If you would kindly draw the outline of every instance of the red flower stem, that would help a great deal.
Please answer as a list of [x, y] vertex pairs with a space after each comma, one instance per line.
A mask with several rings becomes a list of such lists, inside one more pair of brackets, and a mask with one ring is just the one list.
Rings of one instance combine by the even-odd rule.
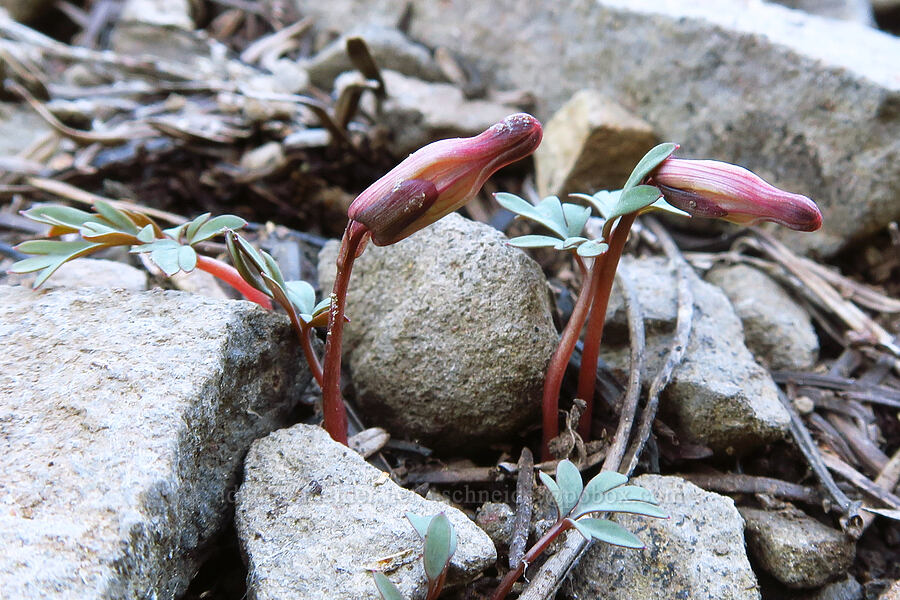
[[636, 213], [630, 213], [621, 217], [610, 237], [608, 252], [604, 253], [605, 260], [595, 262], [591, 269], [594, 274], [593, 288], [591, 292], [592, 304], [586, 331], [577, 391], [577, 396], [587, 404], [579, 422], [578, 432], [584, 441], [589, 441], [592, 417], [595, 386], [600, 347], [610, 295], [616, 272], [630, 229], [636, 217]]
[[506, 574], [492, 596], [490, 600], [503, 600], [509, 593], [514, 584], [522, 575], [529, 564], [533, 563], [560, 534], [573, 527], [572, 522], [567, 518], [562, 518], [546, 532], [524, 556], [517, 567]]
[[[559, 434], [558, 410], [559, 398], [562, 381], [572, 354], [590, 309], [590, 291], [593, 285], [595, 269], [588, 270], [571, 315], [563, 331], [556, 349], [549, 362], [543, 388], [542, 409], [543, 432], [542, 437], [541, 457], [544, 462], [552, 459], [549, 448], [549, 442]], [[602, 255], [594, 260], [603, 262]]]
[[225, 263], [216, 259], [197, 254], [197, 268], [211, 274], [221, 280], [227, 283], [243, 295], [245, 299], [256, 303], [270, 311], [273, 307], [271, 300], [268, 296], [253, 287], [242, 278], [240, 274], [236, 269]]
[[328, 331], [326, 339], [322, 385], [323, 401], [324, 427], [334, 440], [347, 445], [348, 437], [346, 412], [340, 390], [342, 338], [347, 291], [353, 263], [360, 248], [369, 232], [361, 223], [351, 220], [345, 229], [337, 260], [337, 267], [329, 312]]

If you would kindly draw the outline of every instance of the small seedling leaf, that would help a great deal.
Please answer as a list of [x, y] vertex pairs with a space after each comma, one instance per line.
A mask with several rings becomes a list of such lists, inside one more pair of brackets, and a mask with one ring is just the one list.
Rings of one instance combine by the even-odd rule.
[[591, 214], [591, 208], [569, 203], [561, 205], [565, 215], [568, 236], [571, 238], [580, 236]]
[[423, 516], [412, 513], [406, 513], [406, 517], [409, 521], [420, 537], [424, 541], [427, 531], [433, 517], [434, 516]]
[[640, 185], [628, 189], [621, 194], [612, 211], [608, 217], [610, 219], [634, 212], [641, 211], [656, 202], [662, 195], [658, 188], [648, 185]]
[[197, 262], [197, 255], [194, 249], [190, 246], [185, 245], [180, 247], [178, 251], [178, 263], [181, 270], [185, 272], [191, 272], [196, 268]]
[[424, 552], [423, 561], [426, 574], [429, 580], [437, 580], [445, 570], [452, 555], [453, 547], [453, 529], [445, 514], [440, 513], [431, 520], [425, 535]]
[[313, 287], [307, 282], [300, 280], [295, 281], [289, 281], [285, 282], [284, 288], [288, 298], [295, 307], [297, 311], [306, 315], [311, 319], [315, 304], [315, 292]]
[[155, 238], [155, 233], [156, 233], [152, 224], [146, 224], [140, 231], [136, 236], [139, 241], [145, 243], [151, 243]]
[[66, 233], [76, 232], [85, 221], [95, 217], [92, 213], [66, 206], [60, 205], [45, 205], [38, 206], [22, 212], [22, 215], [32, 220], [54, 226], [67, 229]]
[[548, 489], [553, 497], [560, 517], [567, 513], [562, 512], [562, 507], [563, 505], [561, 493], [559, 485], [547, 474], [539, 470], [538, 475], [542, 482]]
[[513, 246], [521, 248], [537, 248], [546, 247], [558, 249], [562, 247], [562, 241], [558, 238], [542, 235], [525, 235], [510, 239], [508, 243]]
[[594, 240], [590, 240], [578, 246], [577, 255], [584, 257], [594, 257], [606, 253], [609, 247], [608, 244]]
[[235, 230], [245, 227], [248, 223], [243, 219], [233, 215], [220, 215], [209, 220], [201, 226], [191, 235], [190, 231], [186, 232], [191, 245], [212, 238], [227, 229]]
[[608, 502], [603, 502], [583, 506], [579, 505], [573, 513], [573, 518], [581, 515], [594, 512], [614, 512], [634, 514], [658, 518], [668, 518], [668, 514], [656, 505], [644, 502], [636, 501], [612, 501]]
[[[42, 255], [18, 261], [10, 267], [10, 272], [17, 273], [25, 273], [39, 271], [32, 287], [36, 288], [43, 284], [63, 263], [84, 256], [102, 248], [102, 244], [87, 242], [68, 242], [44, 240], [35, 240], [18, 245], [20, 251], [38, 254]], [[41, 249], [56, 248], [48, 252], [40, 252], [28, 251], [28, 247]], [[57, 246], [45, 246], [51, 243]]]
[[375, 584], [383, 600], [404, 600], [403, 596], [396, 586], [382, 573], [377, 571], [372, 573], [374, 578]]
[[644, 545], [639, 538], [618, 524], [608, 520], [592, 518], [584, 518], [572, 521], [574, 525], [583, 536], [587, 539], [594, 539], [615, 545], [629, 548], [640, 549], [644, 548]]
[[570, 460], [561, 460], [557, 466], [556, 481], [559, 487], [561, 500], [558, 504], [562, 515], [567, 515], [575, 506], [578, 502], [583, 490], [583, 483], [581, 475], [577, 467]]
[[588, 241], [587, 238], [581, 237], [569, 237], [562, 241], [559, 248], [563, 250], [569, 250], [574, 249], [584, 243]]
[[140, 241], [134, 234], [120, 231], [103, 223], [89, 221], [84, 223], [79, 231], [80, 235], [86, 240], [93, 242], [101, 243], [108, 246], [125, 245], [133, 245]]
[[568, 227], [565, 212], [559, 199], [557, 196], [548, 196], [542, 200], [535, 206], [535, 210], [549, 221], [555, 226], [551, 228], [562, 237], [566, 237], [568, 231]]
[[105, 219], [118, 230], [136, 235], [139, 229], [127, 214], [104, 201], [97, 200], [93, 205], [95, 210]]
[[[504, 208], [522, 217], [536, 222], [548, 228], [562, 238], [567, 237], [567, 228], [564, 221], [559, 223], [548, 217], [536, 207], [532, 205], [527, 201], [513, 194], [504, 192], [494, 193], [495, 200]], [[549, 207], [544, 207], [543, 211], [549, 211]]]
[[179, 252], [182, 246], [173, 240], [162, 240], [144, 246], [138, 247], [137, 251], [148, 246], [153, 246], [150, 250], [150, 258], [169, 278], [180, 270]]
[[626, 183], [623, 187], [623, 191], [627, 190], [636, 186], [642, 181], [661, 163], [674, 153], [679, 145], [672, 143], [662, 143], [650, 150], [639, 162], [629, 177]]
[[670, 204], [663, 198], [659, 198], [656, 202], [647, 207], [647, 210], [657, 210], [684, 217], [691, 218], [690, 214]]
[[163, 230], [163, 233], [174, 240], [180, 240], [184, 232], [188, 225], [188, 223], [184, 223], [175, 227]]
[[193, 240], [199, 228], [210, 219], [211, 213], [208, 212], [200, 215], [187, 224], [187, 227], [185, 228], [184, 235], [188, 243], [194, 243]]
[[613, 209], [618, 200], [620, 193], [619, 191], [614, 191], [600, 190], [592, 196], [585, 194], [578, 193], [570, 194], [570, 196], [579, 198], [587, 201], [605, 219], [609, 219], [609, 215], [612, 214]]

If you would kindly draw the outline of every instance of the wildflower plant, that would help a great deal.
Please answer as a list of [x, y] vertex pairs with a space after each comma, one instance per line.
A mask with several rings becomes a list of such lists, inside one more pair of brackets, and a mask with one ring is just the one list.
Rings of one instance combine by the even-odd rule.
[[615, 471], [602, 471], [585, 485], [579, 470], [571, 461], [563, 460], [558, 463], [555, 480], [545, 473], [539, 472], [540, 479], [553, 497], [557, 513], [557, 520], [523, 557], [518, 566], [507, 573], [492, 596], [492, 600], [501, 600], [507, 596], [513, 585], [522, 575], [526, 567], [537, 559], [559, 535], [570, 529], [575, 529], [588, 540], [595, 540], [627, 548], [642, 549], [644, 545], [639, 538], [614, 521], [589, 515], [597, 513], [626, 513], [658, 518], [668, 518], [651, 493], [641, 486], [627, 485], [628, 477]]
[[[671, 157], [678, 147], [675, 143], [664, 143], [653, 148], [640, 160], [621, 190], [570, 195], [588, 204], [563, 203], [555, 196], [547, 197], [535, 205], [515, 195], [502, 192], [494, 195], [499, 204], [519, 216], [539, 224], [552, 234], [525, 235], [509, 240], [511, 245], [523, 248], [548, 248], [571, 253], [583, 276], [582, 288], [556, 350], [550, 361], [544, 384], [542, 403], [543, 424], [542, 459], [551, 460], [550, 443], [559, 433], [558, 412], [559, 395], [565, 370], [582, 330], [586, 331], [576, 396], [586, 403], [577, 431], [584, 440], [589, 439], [597, 368], [606, 312], [615, 275], [631, 226], [640, 214], [651, 211], [663, 211], [679, 215], [719, 218], [742, 224], [770, 221], [801, 231], [814, 231], [822, 225], [821, 213], [811, 199], [773, 187], [746, 169], [722, 162], [679, 159]], [[595, 210], [603, 221], [601, 236], [595, 240], [583, 236], [584, 226]]]

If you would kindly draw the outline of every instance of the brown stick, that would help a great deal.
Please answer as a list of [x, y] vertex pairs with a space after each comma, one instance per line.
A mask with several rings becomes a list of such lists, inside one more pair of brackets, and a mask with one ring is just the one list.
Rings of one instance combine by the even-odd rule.
[[516, 489], [516, 515], [509, 550], [509, 569], [514, 569], [518, 567], [524, 557], [530, 526], [533, 507], [532, 503], [534, 479], [534, 463], [531, 451], [526, 447], [522, 449], [518, 465], [518, 475]]

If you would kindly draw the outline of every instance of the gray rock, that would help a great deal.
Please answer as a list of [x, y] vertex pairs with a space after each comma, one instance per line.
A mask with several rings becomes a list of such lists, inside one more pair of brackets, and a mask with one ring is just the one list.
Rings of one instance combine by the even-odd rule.
[[[80, 258], [68, 262], [61, 266], [43, 285], [43, 289], [66, 288], [85, 288], [90, 287], [120, 289], [135, 291], [143, 291], [147, 289], [148, 279], [147, 272], [118, 261], [102, 259]], [[17, 280], [23, 283], [32, 282], [35, 277], [33, 273], [24, 275], [10, 275], [10, 281]]]
[[746, 521], [748, 546], [762, 567], [785, 585], [795, 588], [817, 587], [835, 579], [845, 573], [854, 561], [856, 548], [855, 542], [840, 531], [827, 526], [797, 510], [790, 513], [769, 511], [741, 507], [740, 512]]
[[761, 363], [771, 369], [804, 370], [812, 366], [818, 357], [819, 343], [809, 315], [785, 290], [766, 274], [745, 264], [714, 268], [706, 274], [706, 280], [720, 287], [729, 298], [742, 323], [747, 346]]
[[[670, 383], [662, 393], [660, 409], [674, 419], [679, 431], [688, 438], [709, 446], [718, 453], [743, 453], [762, 444], [780, 439], [787, 431], [789, 415], [778, 399], [776, 386], [767, 372], [757, 364], [744, 344], [741, 323], [723, 291], [692, 275], [690, 284], [694, 297], [693, 329], [683, 362], [674, 372]], [[635, 285], [644, 313], [647, 335], [644, 381], [647, 386], [660, 368], [669, 349], [674, 331], [677, 307], [677, 282], [665, 258], [657, 257], [636, 259], [626, 255], [619, 266]], [[611, 364], [623, 369], [628, 365], [626, 318], [621, 294], [616, 286], [610, 301], [602, 356]]]
[[[382, 105], [380, 122], [389, 128], [393, 135], [391, 150], [396, 156], [404, 156], [433, 141], [453, 137], [466, 137], [476, 135], [511, 114], [519, 111], [516, 107], [489, 100], [467, 100], [459, 87], [448, 83], [433, 83], [406, 76], [395, 71], [385, 70], [382, 74], [388, 96]], [[345, 73], [338, 78], [336, 86], [339, 90], [350, 83], [359, 82], [361, 76], [356, 73]]]
[[804, 600], [864, 600], [864, 591], [862, 586], [852, 575], [848, 575], [846, 578], [826, 585], [811, 594], [804, 596]]
[[121, 22], [136, 22], [163, 27], [171, 27], [189, 30], [194, 29], [194, 23], [190, 15], [190, 0], [125, 0], [120, 17]]
[[475, 519], [476, 524], [488, 535], [497, 547], [501, 547], [508, 546], [512, 537], [515, 519], [515, 512], [508, 504], [495, 502], [486, 502], [478, 509]]
[[[489, 226], [452, 214], [395, 245], [379, 248], [371, 244], [355, 264], [349, 288], [344, 347], [359, 402], [372, 424], [381, 424], [394, 435], [407, 435], [432, 445], [466, 451], [512, 437], [536, 420], [546, 366], [558, 339], [550, 314], [546, 282], [538, 265], [521, 251], [507, 245], [505, 236]], [[331, 244], [320, 254], [319, 275], [322, 289], [331, 290], [335, 268], [336, 244]]]
[[540, 196], [556, 195], [563, 199], [571, 192], [592, 193], [601, 189], [618, 189], [623, 185], [634, 167], [644, 154], [658, 142], [651, 126], [595, 90], [582, 90], [577, 93], [545, 124], [543, 141], [535, 153], [536, 183]]
[[0, 337], [5, 341], [0, 363], [0, 470], [0, 548], [0, 596], [7, 598], [179, 598], [197, 569], [206, 545], [225, 524], [231, 487], [235, 485], [243, 456], [254, 439], [280, 426], [309, 377], [286, 319], [245, 302], [218, 302], [179, 292], [132, 292], [86, 289], [37, 292], [18, 287], [0, 287]]
[[0, 8], [6, 9], [11, 17], [17, 21], [28, 22], [38, 18], [44, 15], [46, 11], [50, 9], [53, 4], [53, 0], [0, 0]]
[[730, 498], [706, 491], [677, 477], [645, 475], [634, 480], [635, 484], [644, 487], [653, 493], [663, 509], [669, 514], [669, 519], [656, 519], [630, 515], [615, 515], [614, 520], [639, 537], [647, 545], [644, 550], [632, 550], [595, 542], [574, 570], [570, 580], [563, 588], [568, 599], [601, 598], [612, 600], [690, 598], [700, 600], [758, 600], [760, 596], [757, 582], [745, 552], [742, 519]]
[[394, 27], [374, 25], [363, 25], [344, 34], [316, 54], [307, 65], [309, 76], [312, 83], [324, 89], [330, 89], [334, 80], [340, 73], [355, 69], [346, 51], [346, 40], [351, 37], [362, 37], [379, 68], [397, 71], [405, 75], [432, 81], [439, 81], [443, 79], [443, 74], [426, 47], [410, 40], [401, 32]]
[[374, 569], [383, 570], [407, 598], [420, 598], [426, 580], [421, 559], [422, 542], [404, 515], [409, 512], [425, 516], [445, 513], [458, 533], [458, 548], [451, 561], [448, 584], [460, 583], [471, 580], [496, 559], [494, 547], [487, 535], [459, 511], [442, 503], [429, 501], [393, 483], [387, 474], [366, 463], [358, 454], [332, 440], [322, 428], [301, 424], [275, 433], [254, 443], [245, 461], [245, 479], [237, 495], [236, 524], [238, 535], [249, 565], [248, 594], [258, 600], [290, 598], [327, 598], [337, 600], [379, 599], [370, 571]]
[[872, 3], [868, 0], [771, 0], [776, 3], [788, 7], [824, 17], [854, 22], [869, 26], [875, 25]]
[[[783, 239], [795, 247], [813, 247], [828, 253], [900, 219], [900, 83], [896, 65], [900, 39], [856, 24], [816, 17], [765, 2], [673, 0], [576, 0], [563, 5], [551, 0], [462, 0], [451, 3], [418, 3], [410, 21], [410, 36], [450, 48], [472, 62], [494, 86], [532, 90], [538, 101], [537, 117], [546, 118], [581, 88], [596, 88], [650, 123], [662, 138], [680, 142], [684, 156], [716, 158], [745, 165], [776, 185], [814, 197], [825, 213], [824, 230], [805, 236], [790, 233]], [[346, 23], [397, 23], [406, 6], [393, 0], [294, 0], [301, 11], [324, 26], [339, 27]]]

